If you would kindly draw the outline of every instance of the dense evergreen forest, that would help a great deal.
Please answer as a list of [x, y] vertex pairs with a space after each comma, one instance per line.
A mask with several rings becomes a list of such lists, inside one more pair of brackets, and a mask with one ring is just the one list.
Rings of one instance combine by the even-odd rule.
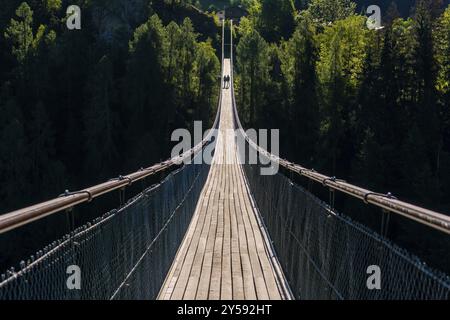
[[[337, 177], [369, 189], [385, 193], [389, 192], [401, 199], [445, 213], [450, 211], [450, 6], [435, 0], [418, 0], [411, 8], [410, 16], [402, 18], [395, 4], [382, 13], [384, 29], [370, 30], [366, 25], [367, 18], [358, 13], [356, 4], [349, 0], [312, 0], [304, 11], [296, 11], [294, 1], [255, 0], [248, 9], [249, 15], [241, 20], [237, 33], [238, 39], [236, 65], [238, 76], [236, 80], [237, 101], [241, 117], [247, 127], [266, 128], [280, 128], [281, 156], [328, 175]], [[392, 217], [388, 236], [435, 266], [449, 271], [447, 255], [450, 248], [449, 239], [399, 217]], [[342, 197], [338, 209], [378, 231], [383, 222], [380, 212], [354, 202], [348, 197]], [[322, 198], [328, 202], [328, 192], [319, 186], [314, 193], [323, 192]]]
[[[214, 47], [218, 46], [220, 34], [218, 25], [212, 18], [180, 5], [174, 8], [163, 2], [152, 2], [141, 0], [70, 1], [52, 0], [30, 0], [26, 2], [13, 0], [3, 4], [0, 14], [0, 140], [0, 212], [15, 209], [56, 196], [66, 189], [76, 190], [166, 159], [170, 154], [170, 136], [173, 129], [191, 126], [194, 119], [209, 122], [214, 115], [218, 92], [218, 76], [220, 65]], [[65, 23], [66, 7], [77, 3], [82, 9], [82, 30], [68, 30]]]
[[[450, 86], [450, 7], [445, 12], [441, 1], [418, 1], [410, 18], [399, 18], [394, 9], [390, 10], [383, 30], [369, 30], [366, 25], [366, 17], [356, 14], [356, 5], [348, 0], [325, 1], [321, 0], [312, 1], [307, 10], [297, 13], [291, 1], [280, 1], [284, 6], [274, 6], [275, 1], [266, 0], [249, 9], [250, 15], [242, 20], [238, 29], [237, 68], [239, 76], [237, 80], [238, 103], [248, 127], [281, 128], [281, 149], [284, 157], [332, 176], [340, 177], [374, 190], [390, 191], [404, 199], [446, 212], [450, 212]], [[329, 2], [333, 3], [333, 10], [324, 10]]]
[[[405, 17], [411, 14], [416, 0], [354, 0], [355, 9], [358, 14], [364, 12], [367, 7], [371, 5], [376, 5], [380, 6], [381, 10], [385, 12], [393, 5], [395, 6], [401, 16]], [[183, 1], [192, 4], [206, 11], [213, 12], [231, 7], [240, 6], [246, 9], [251, 8], [252, 4], [256, 3], [260, 0], [197, 0]], [[307, 9], [312, 0], [293, 0], [292, 3], [296, 11]], [[330, 8], [333, 8], [333, 1], [321, 1], [324, 3], [331, 4]], [[446, 0], [441, 0], [436, 2], [440, 7]], [[272, 3], [276, 3], [278, 1], [272, 1]]]

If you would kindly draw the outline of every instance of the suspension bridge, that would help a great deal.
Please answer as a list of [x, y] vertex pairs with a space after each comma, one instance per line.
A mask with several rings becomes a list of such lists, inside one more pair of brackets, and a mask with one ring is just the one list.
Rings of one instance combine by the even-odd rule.
[[[445, 274], [426, 266], [421, 260], [377, 233], [341, 214], [281, 173], [272, 176], [259, 174], [262, 164], [250, 164], [239, 161], [236, 138], [226, 133], [235, 128], [249, 149], [256, 150], [263, 159], [277, 162], [286, 171], [322, 184], [334, 192], [340, 192], [390, 212], [450, 235], [450, 217], [400, 201], [390, 195], [373, 192], [279, 158], [260, 147], [247, 136], [240, 122], [235, 100], [233, 82], [233, 47], [231, 38], [229, 59], [224, 57], [225, 26], [222, 30], [222, 76], [231, 75], [231, 87], [221, 87], [217, 113], [213, 128], [218, 130], [217, 140], [210, 134], [197, 146], [177, 157], [138, 171], [77, 192], [68, 192], [55, 199], [0, 216], [0, 233], [8, 232], [53, 214], [73, 214], [72, 208], [161, 172], [170, 172], [162, 181], [146, 189], [123, 205], [70, 232], [21, 262], [18, 270], [11, 268], [0, 276], [0, 299], [238, 299], [450, 299], [450, 278]], [[382, 273], [382, 286], [378, 291], [367, 287], [367, 267], [377, 265]], [[81, 288], [68, 289], [68, 266], [78, 266], [81, 273]], [[183, 160], [197, 157], [208, 146], [214, 148], [212, 164], [190, 162], [180, 165]]]

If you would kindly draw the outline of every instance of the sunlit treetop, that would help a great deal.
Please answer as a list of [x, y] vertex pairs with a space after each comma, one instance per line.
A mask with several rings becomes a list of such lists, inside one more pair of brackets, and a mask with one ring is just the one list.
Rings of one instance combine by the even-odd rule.
[[327, 24], [331, 23], [337, 20], [341, 20], [346, 18], [354, 14], [356, 9], [356, 3], [350, 0], [312, 0], [309, 5], [307, 10], [310, 12], [314, 20], [320, 23]]

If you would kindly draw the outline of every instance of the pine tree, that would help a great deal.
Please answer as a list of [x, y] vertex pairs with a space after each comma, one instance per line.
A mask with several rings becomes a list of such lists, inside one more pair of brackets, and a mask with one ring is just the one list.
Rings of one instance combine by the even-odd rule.
[[448, 207], [450, 207], [450, 201], [448, 201], [446, 196], [450, 191], [450, 175], [448, 175], [450, 168], [450, 7], [448, 7], [438, 20], [434, 35], [435, 51], [435, 60], [438, 67], [437, 72], [436, 87], [439, 99], [438, 104], [438, 113], [440, 121], [440, 137], [438, 147], [437, 162], [436, 166], [437, 174], [441, 188], [441, 201]]
[[253, 125], [257, 123], [258, 112], [257, 108], [261, 107], [265, 103], [264, 88], [268, 78], [268, 46], [264, 39], [259, 34], [256, 30], [252, 30], [241, 38], [237, 47], [237, 65], [239, 72], [239, 95], [240, 107], [244, 109], [247, 116], [245, 119], [249, 124]]
[[292, 0], [261, 0], [261, 11], [258, 18], [258, 29], [261, 35], [269, 42], [277, 42], [284, 38], [287, 39], [292, 35], [295, 27], [295, 9]]
[[212, 108], [217, 103], [218, 87], [217, 74], [220, 74], [220, 63], [210, 42], [202, 42], [197, 46], [196, 55], [196, 78], [198, 79], [195, 108], [196, 106], [195, 119], [199, 119], [207, 123], [211, 123], [212, 118], [215, 114]]
[[178, 68], [182, 70], [181, 79], [182, 83], [180, 95], [183, 98], [180, 107], [186, 110], [194, 108], [194, 102], [195, 94], [192, 86], [193, 82], [194, 68], [197, 46], [197, 35], [194, 31], [192, 23], [189, 18], [185, 18], [180, 26], [180, 31], [182, 36], [180, 40], [180, 49], [178, 53], [180, 57]]
[[83, 117], [84, 127], [83, 138], [85, 153], [85, 167], [84, 171], [88, 176], [103, 180], [109, 176], [110, 172], [119, 169], [110, 166], [117, 163], [118, 152], [115, 141], [116, 136], [120, 127], [116, 115], [112, 109], [112, 105], [115, 98], [113, 84], [113, 68], [110, 60], [106, 55], [100, 59], [97, 66], [93, 70], [93, 74], [88, 86], [89, 96], [89, 106], [85, 109]]
[[423, 191], [428, 191], [428, 201], [438, 200], [435, 196], [439, 195], [436, 171], [436, 165], [438, 156], [439, 142], [439, 132], [437, 102], [436, 100], [437, 94], [435, 86], [436, 80], [436, 67], [434, 59], [434, 45], [432, 39], [432, 31], [433, 25], [430, 7], [431, 2], [427, 0], [419, 0], [416, 7], [415, 22], [415, 33], [417, 46], [414, 53], [415, 63], [417, 94], [417, 108], [414, 119], [420, 133], [424, 142], [422, 151], [425, 156], [425, 160], [423, 165], [429, 167], [428, 171], [430, 175], [424, 182], [428, 181], [429, 185]]
[[333, 22], [338, 20], [342, 20], [354, 14], [356, 9], [356, 3], [351, 0], [312, 0], [309, 4], [308, 9], [307, 9], [313, 18], [315, 20], [323, 24], [329, 24]]
[[166, 28], [166, 32], [168, 41], [167, 66], [167, 80], [172, 88], [173, 98], [173, 105], [170, 114], [172, 114], [176, 125], [180, 126], [184, 124], [190, 113], [195, 112], [195, 97], [196, 97], [194, 84], [194, 80], [197, 45], [197, 35], [194, 31], [191, 20], [187, 17], [180, 26], [172, 21]]
[[320, 103], [323, 114], [321, 128], [323, 142], [321, 146], [320, 158], [327, 171], [338, 175], [346, 174], [353, 155], [355, 146], [351, 143], [355, 128], [354, 113], [354, 108], [367, 54], [367, 42], [371, 39], [368, 35], [369, 31], [364, 25], [365, 18], [358, 16], [353, 16], [344, 20], [340, 20], [331, 26], [325, 28], [324, 32], [320, 37], [320, 45], [319, 60], [317, 64], [317, 70], [320, 83], [319, 90]]
[[319, 106], [317, 102], [318, 98], [316, 90], [317, 86], [317, 81], [316, 66], [318, 55], [315, 37], [315, 30], [308, 16], [301, 17], [297, 28], [292, 37], [286, 44], [286, 51], [285, 55], [290, 58], [284, 59], [283, 70], [291, 91], [290, 94], [292, 103], [289, 108], [289, 116], [291, 120], [290, 136], [292, 137], [294, 149], [300, 152], [295, 156], [301, 164], [308, 165], [312, 165], [316, 143], [318, 138], [319, 122]]
[[395, 19], [399, 18], [400, 16], [397, 5], [395, 1], [393, 1], [389, 6], [387, 12], [386, 11], [386, 16], [383, 20], [386, 24], [391, 25]]
[[42, 181], [45, 174], [45, 168], [49, 165], [50, 159], [50, 155], [53, 151], [53, 133], [51, 127], [50, 120], [44, 106], [43, 106], [42, 102], [38, 102], [32, 111], [31, 119], [29, 146], [31, 166], [31, 175], [33, 183], [37, 184]]
[[25, 202], [30, 205], [29, 200], [25, 200], [24, 195], [29, 195], [30, 191], [30, 184], [28, 178], [30, 171], [30, 160], [29, 153], [27, 149], [27, 139], [24, 124], [24, 118], [21, 109], [11, 97], [1, 108], [2, 117], [0, 119], [0, 178], [2, 182], [0, 186], [0, 195], [3, 200], [1, 205], [3, 211], [15, 209]]
[[22, 64], [25, 60], [31, 48], [33, 41], [33, 33], [32, 29], [33, 17], [33, 12], [26, 2], [24, 2], [16, 9], [16, 15], [20, 20], [11, 19], [10, 23], [5, 32], [5, 38], [12, 42], [12, 53], [16, 58], [18, 62]]
[[155, 155], [162, 154], [166, 146], [160, 142], [167, 139], [167, 129], [168, 117], [166, 103], [173, 101], [170, 97], [170, 90], [166, 90], [167, 82], [164, 76], [164, 60], [167, 55], [167, 38], [165, 29], [159, 17], [155, 15], [135, 30], [133, 38], [130, 42], [130, 55], [126, 80], [127, 84], [125, 120], [126, 132], [126, 143], [129, 147], [128, 167], [132, 169], [143, 164], [161, 160]]
[[437, 63], [438, 69], [437, 74], [438, 72], [437, 87], [438, 91], [447, 96], [450, 94], [450, 7], [448, 7], [442, 15], [438, 21], [436, 30], [434, 34], [435, 52], [435, 58]]

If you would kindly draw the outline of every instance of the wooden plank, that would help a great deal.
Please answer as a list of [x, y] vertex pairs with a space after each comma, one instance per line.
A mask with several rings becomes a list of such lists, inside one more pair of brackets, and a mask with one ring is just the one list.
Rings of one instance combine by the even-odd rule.
[[233, 299], [239, 300], [243, 300], [245, 298], [243, 285], [243, 274], [241, 262], [240, 249], [238, 226], [236, 212], [237, 187], [237, 178], [235, 174], [236, 172], [234, 166], [231, 170], [231, 176], [233, 188], [233, 201], [230, 201], [229, 209], [230, 211], [231, 233], [231, 246], [232, 272], [233, 294]]
[[233, 198], [233, 193], [231, 177], [231, 166], [227, 164], [226, 169], [226, 174], [227, 184], [226, 188], [227, 196], [224, 202], [224, 234], [223, 239], [222, 262], [222, 269], [221, 300], [231, 300], [233, 297], [232, 279], [231, 258], [231, 234], [230, 211], [230, 202]]
[[215, 236], [217, 228], [217, 216], [219, 196], [219, 187], [223, 180], [222, 176], [222, 172], [218, 170], [217, 165], [214, 164], [212, 169], [215, 171], [219, 178], [216, 184], [216, 187], [210, 196], [211, 196], [213, 200], [213, 204], [212, 209], [208, 214], [213, 216], [214, 222], [213, 227], [209, 230], [207, 246], [204, 259], [202, 265], [202, 271], [197, 292], [196, 299], [201, 300], [208, 299], [209, 295], [209, 291], [211, 275], [214, 246], [215, 240]]
[[215, 238], [214, 244], [214, 248], [212, 266], [212, 270], [209, 291], [209, 300], [219, 300], [221, 291], [221, 279], [222, 257], [223, 231], [223, 199], [219, 199], [219, 207], [217, 212], [218, 216], [218, 221]]

